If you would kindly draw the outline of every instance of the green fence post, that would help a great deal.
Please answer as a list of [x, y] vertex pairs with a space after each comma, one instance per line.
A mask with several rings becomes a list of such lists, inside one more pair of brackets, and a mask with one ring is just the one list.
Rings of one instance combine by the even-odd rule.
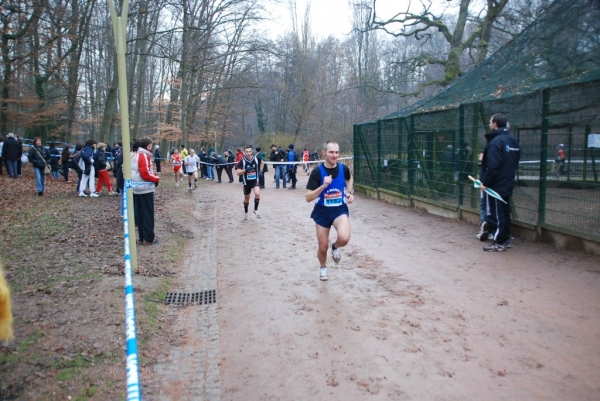
[[415, 130], [414, 115], [411, 113], [410, 117], [408, 137], [409, 145], [408, 143], [409, 151], [409, 163], [408, 167], [409, 183], [409, 191], [408, 195], [412, 195], [414, 192], [414, 183], [416, 171], [415, 163], [417, 160], [415, 153], [416, 152], [415, 145], [416, 147], [415, 138]]
[[[480, 104], [476, 103], [472, 105], [471, 138], [471, 144], [473, 151], [472, 160], [472, 164], [477, 170], [469, 172], [475, 177], [478, 178], [479, 174], [478, 161], [478, 154], [482, 152], [480, 145], [478, 132], [479, 122], [479, 110]], [[480, 201], [480, 190], [475, 188], [470, 184], [471, 207], [479, 209]]]
[[403, 193], [406, 191], [403, 179], [403, 133], [402, 120], [398, 120], [398, 139], [397, 156], [398, 170], [399, 178], [398, 176], [399, 186], [399, 192]]
[[582, 182], [584, 187], [587, 181], [587, 171], [588, 147], [589, 135], [591, 132], [591, 128], [589, 124], [586, 124], [585, 129], [584, 141], [583, 148], [584, 146], [583, 159], [583, 163]]
[[546, 196], [547, 182], [547, 168], [548, 146], [549, 117], [550, 99], [550, 89], [546, 89], [542, 90], [541, 136], [540, 141], [540, 177], [539, 192], [538, 215], [538, 224], [545, 223]]
[[357, 135], [358, 127], [355, 123], [353, 126], [353, 153], [354, 179], [356, 183], [360, 183], [359, 166], [359, 151], [358, 140]]
[[381, 120], [378, 120], [377, 123], [377, 178], [376, 176], [377, 182], [377, 189], [379, 190], [381, 186], [381, 178], [382, 162], [381, 141], [381, 124], [382, 124]]
[[[465, 168], [468, 164], [467, 158], [461, 161], [460, 157], [456, 159], [464, 164], [458, 168], [458, 178], [456, 181], [455, 185], [458, 185], [458, 205], [463, 206], [464, 189], [462, 180]], [[462, 103], [459, 106], [459, 138], [458, 140], [459, 144], [457, 148], [460, 153], [464, 145], [465, 139], [465, 107]], [[463, 151], [463, 155], [465, 154]]]

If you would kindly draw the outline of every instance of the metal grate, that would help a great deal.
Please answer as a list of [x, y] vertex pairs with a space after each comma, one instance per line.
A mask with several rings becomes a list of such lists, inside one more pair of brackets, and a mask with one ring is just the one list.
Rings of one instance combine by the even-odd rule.
[[200, 200], [199, 203], [216, 203], [216, 200]]
[[199, 292], [191, 293], [167, 293], [165, 300], [166, 303], [172, 305], [199, 305], [217, 303], [216, 290], [210, 290], [208, 291]]

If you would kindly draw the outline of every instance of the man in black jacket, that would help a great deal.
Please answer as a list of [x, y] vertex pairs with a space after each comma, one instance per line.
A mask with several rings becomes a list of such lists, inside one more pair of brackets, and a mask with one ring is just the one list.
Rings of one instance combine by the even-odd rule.
[[484, 224], [483, 235], [479, 238], [483, 241], [487, 239], [488, 231], [494, 234], [494, 241], [492, 245], [482, 249], [486, 251], [505, 251], [510, 245], [510, 201], [515, 183], [515, 177], [520, 157], [520, 149], [519, 142], [509, 132], [507, 126], [507, 118], [502, 114], [494, 114], [490, 120], [490, 132], [485, 135], [488, 142], [483, 154], [480, 180], [482, 184], [480, 188], [483, 192], [488, 187], [492, 189], [502, 197], [502, 201], [492, 197], [488, 197], [488, 221]]
[[281, 149], [281, 148], [272, 143], [271, 147], [270, 162], [281, 163], [283, 164], [274, 164], [275, 175], [274, 177], [276, 185], [276, 189], [280, 188], [279, 187], [279, 183], [280, 177], [283, 184], [283, 188], [286, 188], [286, 165], [282, 163], [286, 161], [286, 152]]
[[156, 167], [156, 173], [159, 174], [161, 173], [161, 166], [162, 156], [159, 145], [157, 145], [159, 144], [155, 145], [155, 150], [154, 155]]
[[17, 165], [17, 161], [20, 160], [22, 153], [22, 146], [16, 139], [13, 133], [9, 133], [4, 143], [3, 148], [3, 157], [5, 161], [7, 167], [8, 173], [10, 178], [17, 178], [18, 174]]

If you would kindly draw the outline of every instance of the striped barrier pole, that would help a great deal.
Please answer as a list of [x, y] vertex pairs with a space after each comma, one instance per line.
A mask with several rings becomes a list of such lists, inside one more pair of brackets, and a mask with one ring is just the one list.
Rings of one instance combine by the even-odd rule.
[[125, 256], [124, 260], [125, 280], [125, 295], [126, 329], [126, 369], [127, 391], [127, 401], [142, 400], [139, 376], [138, 351], [137, 347], [136, 328], [134, 300], [133, 283], [131, 265], [131, 258], [129, 244], [129, 234], [127, 206], [127, 198], [132, 184], [129, 182], [124, 191], [123, 201], [124, 203], [124, 246]]

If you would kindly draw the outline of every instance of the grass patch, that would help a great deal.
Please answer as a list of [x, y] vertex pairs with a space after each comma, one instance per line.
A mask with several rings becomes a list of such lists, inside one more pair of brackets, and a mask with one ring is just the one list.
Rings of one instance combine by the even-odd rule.
[[[0, 354], [0, 365], [12, 365], [16, 363], [22, 359], [22, 354], [26, 353], [32, 344], [36, 343], [41, 336], [41, 330], [37, 329], [32, 333], [18, 345], [15, 351], [9, 354]], [[30, 359], [35, 359], [34, 357]]]

